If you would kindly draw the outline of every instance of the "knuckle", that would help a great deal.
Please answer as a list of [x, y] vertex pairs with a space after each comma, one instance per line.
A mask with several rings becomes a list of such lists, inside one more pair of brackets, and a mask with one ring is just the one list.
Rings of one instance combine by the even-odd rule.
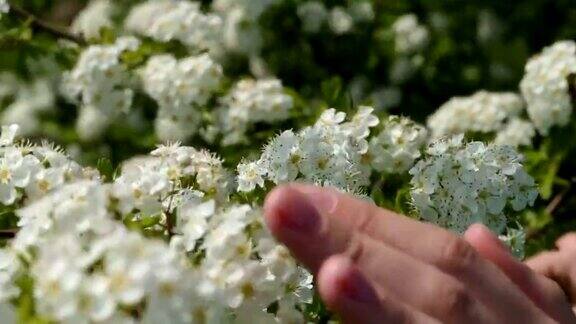
[[451, 238], [445, 242], [441, 250], [440, 259], [438, 262], [440, 267], [451, 273], [456, 273], [465, 271], [474, 263], [477, 258], [477, 255], [474, 249], [465, 241], [459, 238]]
[[440, 292], [438, 296], [441, 305], [439, 311], [444, 314], [448, 318], [472, 318], [474, 313], [475, 301], [474, 299], [467, 291], [460, 287], [451, 287], [449, 288], [444, 288], [442, 292]]
[[381, 320], [386, 323], [412, 324], [414, 324], [417, 322], [412, 313], [405, 306], [399, 305], [397, 300], [391, 296], [387, 295], [385, 296], [380, 296], [380, 301], [382, 317]]
[[373, 208], [368, 208], [363, 211], [355, 225], [355, 232], [365, 234], [371, 237], [374, 232], [376, 219], [377, 215], [377, 211]]
[[366, 245], [364, 239], [360, 233], [354, 233], [351, 238], [346, 249], [345, 253], [356, 265], [363, 259], [366, 252]]

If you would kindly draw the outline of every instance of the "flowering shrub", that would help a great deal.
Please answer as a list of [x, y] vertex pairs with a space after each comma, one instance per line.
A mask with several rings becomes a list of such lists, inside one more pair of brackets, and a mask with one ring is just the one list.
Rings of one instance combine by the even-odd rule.
[[[520, 258], [544, 248], [559, 232], [576, 228], [576, 222], [566, 217], [576, 202], [572, 197], [575, 146], [576, 45], [574, 41], [573, 16], [557, 14], [553, 28], [540, 31], [546, 43], [534, 43], [531, 32], [546, 13], [534, 2], [530, 17], [508, 12], [506, 7], [469, 3], [466, 10], [437, 2], [387, 4], [381, 1], [205, 0], [127, 0], [55, 1], [0, 1], [0, 99], [0, 321], [4, 323], [296, 323], [336, 321], [315, 295], [313, 279], [268, 232], [262, 217], [263, 198], [275, 185], [296, 181], [334, 187], [400, 213], [460, 233], [475, 222], [485, 223]], [[562, 3], [553, 9], [563, 13]]]

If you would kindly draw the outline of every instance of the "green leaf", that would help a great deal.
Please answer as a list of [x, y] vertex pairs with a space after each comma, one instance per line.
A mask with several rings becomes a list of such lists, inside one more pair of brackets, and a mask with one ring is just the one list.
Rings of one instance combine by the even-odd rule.
[[109, 180], [113, 179], [115, 170], [113, 164], [110, 159], [106, 158], [100, 158], [97, 163], [97, 169], [104, 178]]

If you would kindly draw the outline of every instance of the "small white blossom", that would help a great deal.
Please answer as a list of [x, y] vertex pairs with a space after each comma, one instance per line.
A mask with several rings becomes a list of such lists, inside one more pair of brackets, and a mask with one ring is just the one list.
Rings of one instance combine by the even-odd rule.
[[499, 237], [501, 241], [507, 245], [510, 249], [514, 256], [521, 260], [525, 257], [525, 252], [524, 248], [526, 239], [526, 232], [521, 228], [518, 229], [514, 228], [508, 228], [505, 235], [500, 235]]
[[262, 187], [264, 186], [264, 180], [263, 176], [266, 174], [266, 170], [256, 162], [249, 162], [245, 163], [240, 163], [237, 168], [238, 174], [238, 190], [241, 191], [248, 192], [254, 190], [257, 186]]

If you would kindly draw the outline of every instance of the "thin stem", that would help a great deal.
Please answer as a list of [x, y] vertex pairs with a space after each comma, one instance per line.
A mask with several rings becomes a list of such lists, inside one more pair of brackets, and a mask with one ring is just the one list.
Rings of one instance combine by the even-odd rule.
[[63, 28], [53, 25], [40, 19], [31, 13], [20, 7], [10, 4], [10, 13], [12, 13], [19, 18], [28, 22], [34, 30], [41, 31], [48, 33], [54, 36], [72, 41], [79, 44], [83, 45], [87, 42], [83, 38], [77, 35], [70, 33]]
[[553, 214], [557, 208], [558, 208], [565, 197], [566, 195], [570, 190], [571, 189], [567, 188], [555, 196], [547, 206], [546, 208], [546, 212], [551, 215], [553, 215]]
[[170, 196], [166, 214], [166, 227], [168, 235], [171, 238], [174, 234], [174, 215], [172, 211], [172, 207], [174, 196], [174, 188], [175, 186], [173, 185]]

